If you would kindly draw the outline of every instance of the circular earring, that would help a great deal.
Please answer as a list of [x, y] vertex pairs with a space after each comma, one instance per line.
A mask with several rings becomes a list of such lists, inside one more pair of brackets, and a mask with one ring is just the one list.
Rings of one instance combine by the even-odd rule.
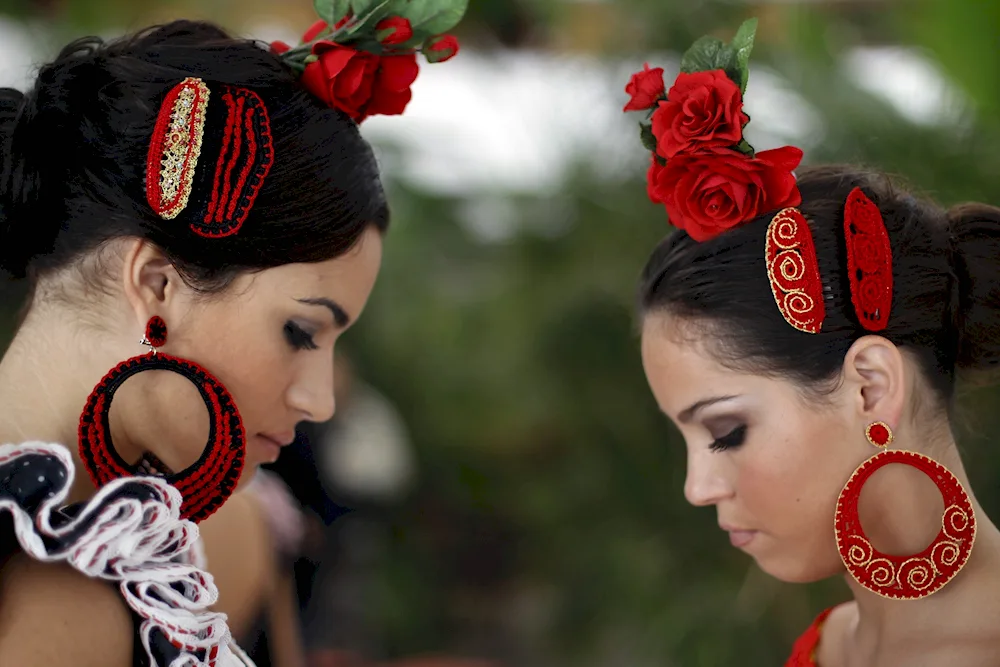
[[[196, 363], [160, 352], [157, 348], [166, 344], [167, 328], [162, 318], [155, 316], [148, 321], [141, 344], [148, 346], [150, 351], [122, 362], [109, 371], [90, 394], [80, 418], [79, 431], [79, 449], [81, 460], [94, 483], [98, 488], [117, 478], [140, 474], [157, 474], [178, 489], [182, 494], [181, 518], [198, 522], [212, 514], [233, 492], [243, 469], [245, 454], [245, 435], [241, 419], [232, 396], [221, 382]], [[196, 386], [206, 404], [210, 418], [209, 440], [199, 459], [192, 466], [173, 474], [149, 454], [138, 466], [131, 466], [120, 457], [111, 439], [109, 416], [113, 396], [126, 380], [139, 373], [147, 370], [167, 370], [184, 376]]]
[[[968, 495], [957, 478], [942, 465], [926, 456], [911, 451], [886, 449], [893, 440], [891, 428], [883, 422], [873, 422], [866, 430], [866, 436], [870, 443], [881, 450], [858, 467], [850, 478], [839, 496], [835, 517], [835, 529], [838, 549], [845, 566], [857, 582], [870, 591], [890, 599], [918, 599], [931, 595], [952, 580], [967, 562], [975, 540], [976, 530], [975, 514]], [[909, 465], [921, 471], [935, 483], [943, 498], [945, 508], [941, 523], [942, 529], [930, 545], [918, 554], [903, 556], [886, 554], [875, 549], [865, 534], [859, 518], [858, 505], [862, 486], [879, 468], [894, 463]]]

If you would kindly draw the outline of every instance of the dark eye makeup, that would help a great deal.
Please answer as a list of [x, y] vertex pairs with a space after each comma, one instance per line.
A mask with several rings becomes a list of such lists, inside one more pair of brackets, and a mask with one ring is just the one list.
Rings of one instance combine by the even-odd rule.
[[742, 445], [745, 440], [747, 429], [745, 424], [736, 427], [726, 434], [715, 439], [708, 447], [714, 452], [724, 451], [736, 448]]
[[284, 335], [289, 344], [296, 350], [313, 350], [318, 349], [318, 345], [316, 344], [312, 334], [309, 333], [298, 324], [290, 320], [284, 324]]

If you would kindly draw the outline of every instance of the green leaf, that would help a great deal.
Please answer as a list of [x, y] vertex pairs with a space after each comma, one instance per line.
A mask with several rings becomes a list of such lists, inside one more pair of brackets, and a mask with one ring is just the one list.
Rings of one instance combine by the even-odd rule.
[[680, 68], [682, 72], [688, 73], [713, 70], [717, 69], [730, 70], [736, 68], [736, 53], [734, 49], [715, 38], [705, 36], [696, 41], [683, 55]]
[[352, 9], [356, 5], [365, 7], [365, 13], [360, 13], [355, 10], [354, 19], [344, 27], [344, 38], [367, 36], [374, 38], [374, 28], [376, 24], [388, 15], [387, 9], [392, 5], [392, 0], [351, 0]]
[[737, 150], [751, 158], [753, 158], [755, 154], [755, 151], [745, 138], [738, 143], [735, 148]]
[[350, 0], [314, 0], [314, 7], [320, 19], [327, 22], [331, 27], [338, 22], [351, 11], [351, 4]]
[[640, 135], [643, 146], [648, 150], [655, 152], [657, 148], [657, 141], [655, 136], [653, 133], [651, 123], [640, 123]]
[[447, 32], [453, 28], [460, 22], [468, 7], [468, 0], [410, 0], [401, 14], [409, 19], [414, 30], [418, 29], [430, 35], [437, 35]]
[[736, 67], [740, 77], [737, 82], [740, 87], [742, 92], [745, 92], [749, 73], [749, 59], [754, 43], [758, 21], [755, 17], [744, 22], [740, 27], [730, 45], [735, 52], [736, 56]]

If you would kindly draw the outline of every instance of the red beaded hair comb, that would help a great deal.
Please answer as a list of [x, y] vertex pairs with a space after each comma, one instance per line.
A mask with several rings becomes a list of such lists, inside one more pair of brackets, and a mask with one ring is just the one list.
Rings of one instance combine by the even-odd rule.
[[[203, 79], [189, 77], [172, 88], [162, 102], [147, 155], [146, 176], [146, 198], [153, 210], [163, 219], [174, 219], [194, 201], [194, 212], [187, 216], [191, 230], [204, 237], [219, 238], [237, 233], [246, 219], [274, 161], [273, 143], [269, 115], [262, 99], [250, 89], [220, 85], [214, 97]], [[198, 164], [204, 154], [216, 158], [214, 171]]]

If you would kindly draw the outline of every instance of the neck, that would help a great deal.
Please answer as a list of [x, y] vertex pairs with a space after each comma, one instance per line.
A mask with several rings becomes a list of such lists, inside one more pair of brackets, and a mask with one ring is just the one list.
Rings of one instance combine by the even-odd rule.
[[89, 394], [107, 371], [123, 358], [122, 345], [109, 336], [86, 330], [77, 323], [80, 315], [49, 305], [44, 312], [31, 313], [16, 335], [0, 365], [0, 443], [19, 443], [27, 441], [41, 441], [65, 446], [73, 455], [76, 465], [75, 479], [69, 500], [75, 502], [93, 495], [94, 488], [80, 462], [77, 450], [79, 417]]

